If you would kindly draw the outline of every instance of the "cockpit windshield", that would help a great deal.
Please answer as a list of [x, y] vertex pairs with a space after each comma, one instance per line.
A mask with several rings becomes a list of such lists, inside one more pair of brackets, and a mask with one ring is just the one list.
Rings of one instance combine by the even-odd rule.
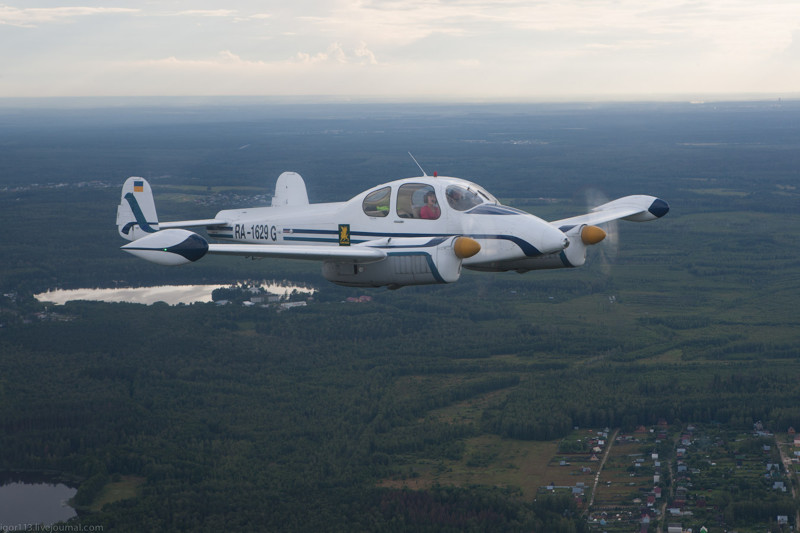
[[498, 203], [497, 199], [487, 192], [477, 187], [458, 185], [449, 185], [446, 190], [446, 197], [449, 205], [454, 209], [460, 211], [466, 211], [478, 205], [486, 203]]

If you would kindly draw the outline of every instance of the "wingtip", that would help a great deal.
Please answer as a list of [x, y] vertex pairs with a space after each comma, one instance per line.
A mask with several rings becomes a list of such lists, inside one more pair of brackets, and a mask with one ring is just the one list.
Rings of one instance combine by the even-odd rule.
[[652, 203], [648, 209], [649, 213], [657, 218], [661, 218], [669, 212], [670, 208], [667, 202], [657, 197]]

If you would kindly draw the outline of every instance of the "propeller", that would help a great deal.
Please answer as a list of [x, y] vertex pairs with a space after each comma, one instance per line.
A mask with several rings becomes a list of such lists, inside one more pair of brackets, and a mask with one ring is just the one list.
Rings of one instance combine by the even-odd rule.
[[[587, 242], [582, 231], [582, 238], [586, 244], [591, 244], [600, 243], [594, 249], [593, 253], [599, 256], [598, 262], [603, 273], [607, 275], [610, 273], [611, 267], [616, 261], [618, 254], [619, 244], [618, 221], [614, 220], [609, 222], [604, 223], [602, 229], [595, 226], [587, 226], [584, 231], [590, 228], [595, 228], [603, 232], [604, 236], [594, 242]], [[609, 201], [607, 196], [597, 189], [591, 188], [585, 189], [585, 195], [588, 211]], [[593, 231], [596, 239], [598, 235]]]

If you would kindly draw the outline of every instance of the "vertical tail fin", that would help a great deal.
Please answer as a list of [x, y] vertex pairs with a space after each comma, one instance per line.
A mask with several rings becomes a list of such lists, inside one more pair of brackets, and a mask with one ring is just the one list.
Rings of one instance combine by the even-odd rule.
[[283, 172], [278, 178], [275, 188], [275, 193], [272, 199], [272, 206], [300, 206], [309, 204], [306, 187], [304, 181], [300, 175], [294, 172]]
[[125, 182], [122, 189], [121, 198], [118, 208], [116, 221], [119, 233], [124, 238], [131, 241], [138, 239], [144, 236], [158, 231], [158, 220], [150, 184], [142, 177], [130, 177]]

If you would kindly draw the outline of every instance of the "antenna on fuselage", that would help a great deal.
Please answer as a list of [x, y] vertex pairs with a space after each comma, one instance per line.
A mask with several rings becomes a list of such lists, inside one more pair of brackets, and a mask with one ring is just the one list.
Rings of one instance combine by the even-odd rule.
[[412, 159], [414, 162], [418, 167], [423, 174], [423, 176], [428, 177], [427, 173], [424, 170], [415, 158], [411, 153], [409, 150], [408, 154]]

